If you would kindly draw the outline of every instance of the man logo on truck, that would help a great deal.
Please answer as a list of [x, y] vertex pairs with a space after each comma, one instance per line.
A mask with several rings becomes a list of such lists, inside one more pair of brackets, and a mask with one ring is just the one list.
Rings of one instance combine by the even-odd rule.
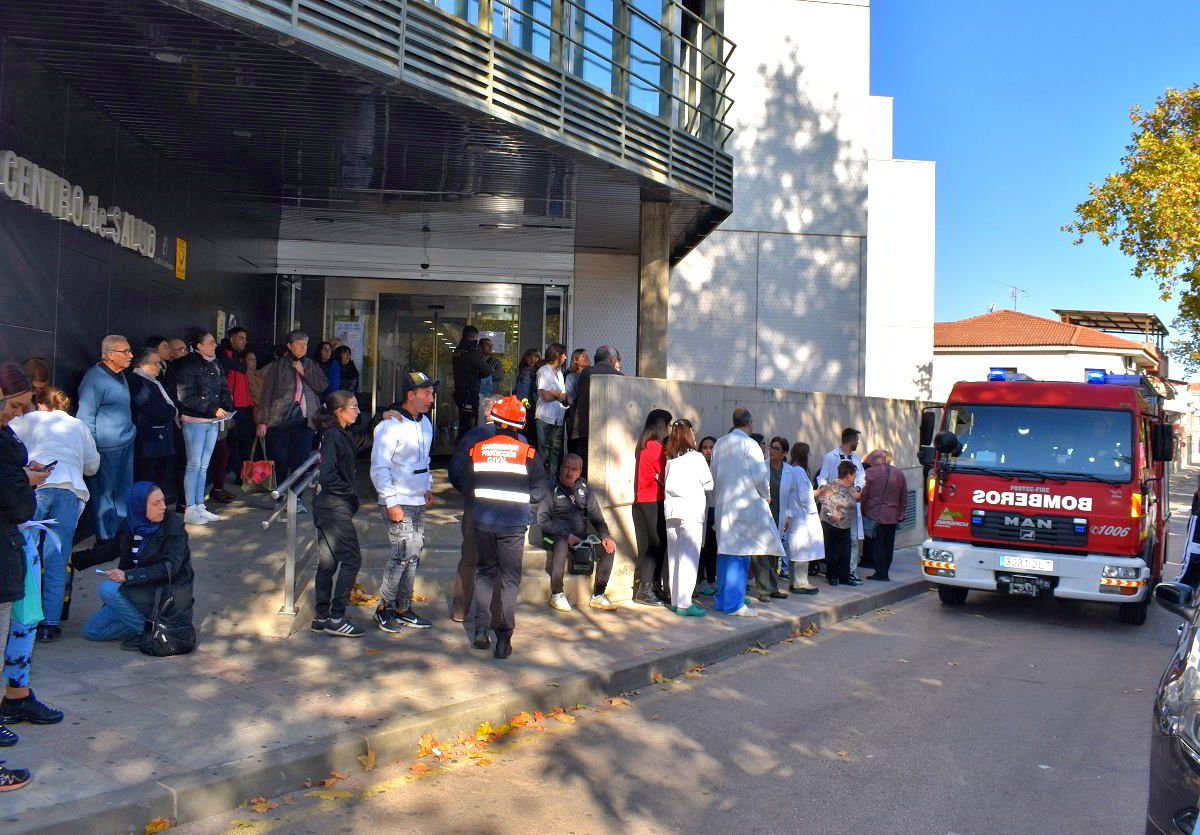
[[1071, 511], [1091, 512], [1093, 505], [1092, 497], [1063, 496], [1037, 493], [1014, 492], [978, 489], [973, 491], [972, 502], [976, 504], [985, 504], [1015, 507], [1028, 507], [1052, 510], [1059, 509]]
[[1051, 519], [1035, 519], [1026, 517], [1014, 516], [1004, 516], [1004, 524], [1007, 526], [1016, 526], [1020, 527], [1044, 529], [1050, 530], [1053, 527]]

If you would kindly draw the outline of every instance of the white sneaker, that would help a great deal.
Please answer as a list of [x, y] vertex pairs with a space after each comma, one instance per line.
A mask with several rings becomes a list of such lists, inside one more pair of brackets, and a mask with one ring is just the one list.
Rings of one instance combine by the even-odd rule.
[[608, 611], [615, 611], [618, 607], [610, 601], [605, 593], [593, 595], [590, 599], [589, 604], [590, 607]]
[[203, 505], [197, 505], [196, 507], [201, 515], [209, 522], [223, 521], [224, 517], [211, 512]]
[[572, 608], [564, 593], [559, 592], [551, 595], [549, 602], [550, 607], [560, 612], [571, 612]]
[[754, 617], [758, 614], [756, 610], [744, 604], [741, 607], [730, 614], [735, 617]]
[[201, 506], [194, 505], [186, 508], [184, 514], [184, 520], [185, 524], [195, 524], [202, 525], [207, 524], [210, 520], [207, 516], [203, 514]]

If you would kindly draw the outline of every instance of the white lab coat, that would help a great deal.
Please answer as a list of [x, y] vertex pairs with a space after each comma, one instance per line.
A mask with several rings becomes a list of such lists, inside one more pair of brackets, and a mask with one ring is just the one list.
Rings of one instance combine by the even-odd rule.
[[708, 493], [713, 487], [713, 480], [707, 463], [702, 453], [696, 450], [690, 450], [681, 456], [667, 460], [664, 484], [664, 518], [668, 520], [681, 520], [703, 526], [706, 522]]
[[[823, 487], [827, 483], [836, 479], [838, 466], [841, 460], [850, 460], [856, 468], [854, 487], [860, 490], [865, 486], [865, 469], [856, 450], [844, 457], [840, 447], [832, 450], [825, 455], [819, 472], [816, 479], [818, 487]], [[863, 524], [860, 503], [854, 502], [855, 517], [853, 528], [853, 535], [855, 539], [862, 540], [864, 536]]]
[[803, 562], [824, 559], [824, 540], [813, 488], [807, 472], [799, 467], [786, 465], [781, 479], [780, 496], [780, 511], [782, 527], [786, 528], [787, 543], [790, 562]]
[[740, 429], [735, 429], [718, 440], [713, 451], [711, 465], [718, 553], [741, 556], [784, 556], [781, 540], [769, 506], [769, 467], [758, 444]]

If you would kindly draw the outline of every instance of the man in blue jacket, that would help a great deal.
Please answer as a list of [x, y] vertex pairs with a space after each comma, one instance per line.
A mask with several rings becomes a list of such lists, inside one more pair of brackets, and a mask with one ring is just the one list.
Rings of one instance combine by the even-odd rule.
[[86, 480], [90, 494], [97, 539], [102, 541], [115, 538], [126, 516], [126, 497], [133, 482], [133, 458], [136, 429], [132, 419], [129, 390], [124, 372], [132, 364], [133, 356], [128, 340], [122, 335], [109, 335], [102, 340], [101, 361], [87, 371], [79, 388], [77, 418], [84, 423], [94, 438], [101, 460], [98, 472]]
[[[511, 653], [511, 638], [515, 625], [515, 611], [521, 578], [523, 547], [528, 527], [533, 520], [532, 506], [540, 503], [547, 493], [544, 467], [536, 452], [517, 431], [525, 424], [526, 408], [514, 395], [501, 399], [490, 408], [489, 418], [497, 430], [492, 436], [475, 442], [469, 449], [467, 466], [461, 482], [470, 498], [477, 558], [472, 615], [475, 648], [484, 649], [490, 645], [488, 631], [494, 629], [496, 635], [495, 658], [506, 659]], [[499, 606], [499, 618], [492, 618], [492, 609]]]

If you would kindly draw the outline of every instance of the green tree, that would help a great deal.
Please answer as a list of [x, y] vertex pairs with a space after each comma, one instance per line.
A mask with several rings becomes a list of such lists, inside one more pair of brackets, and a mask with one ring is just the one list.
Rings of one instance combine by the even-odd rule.
[[1180, 293], [1180, 310], [1173, 324], [1176, 334], [1172, 355], [1182, 361], [1188, 373], [1200, 369], [1200, 84], [1183, 90], [1168, 89], [1148, 112], [1135, 105], [1129, 115], [1134, 128], [1131, 142], [1121, 160], [1121, 170], [1107, 176], [1101, 185], [1089, 185], [1089, 198], [1075, 208], [1076, 220], [1062, 228], [1076, 236], [1075, 243], [1080, 245], [1088, 234], [1095, 235], [1105, 246], [1117, 242], [1122, 252], [1134, 259], [1133, 276], [1155, 280], [1162, 300], [1168, 300], [1177, 289]]

